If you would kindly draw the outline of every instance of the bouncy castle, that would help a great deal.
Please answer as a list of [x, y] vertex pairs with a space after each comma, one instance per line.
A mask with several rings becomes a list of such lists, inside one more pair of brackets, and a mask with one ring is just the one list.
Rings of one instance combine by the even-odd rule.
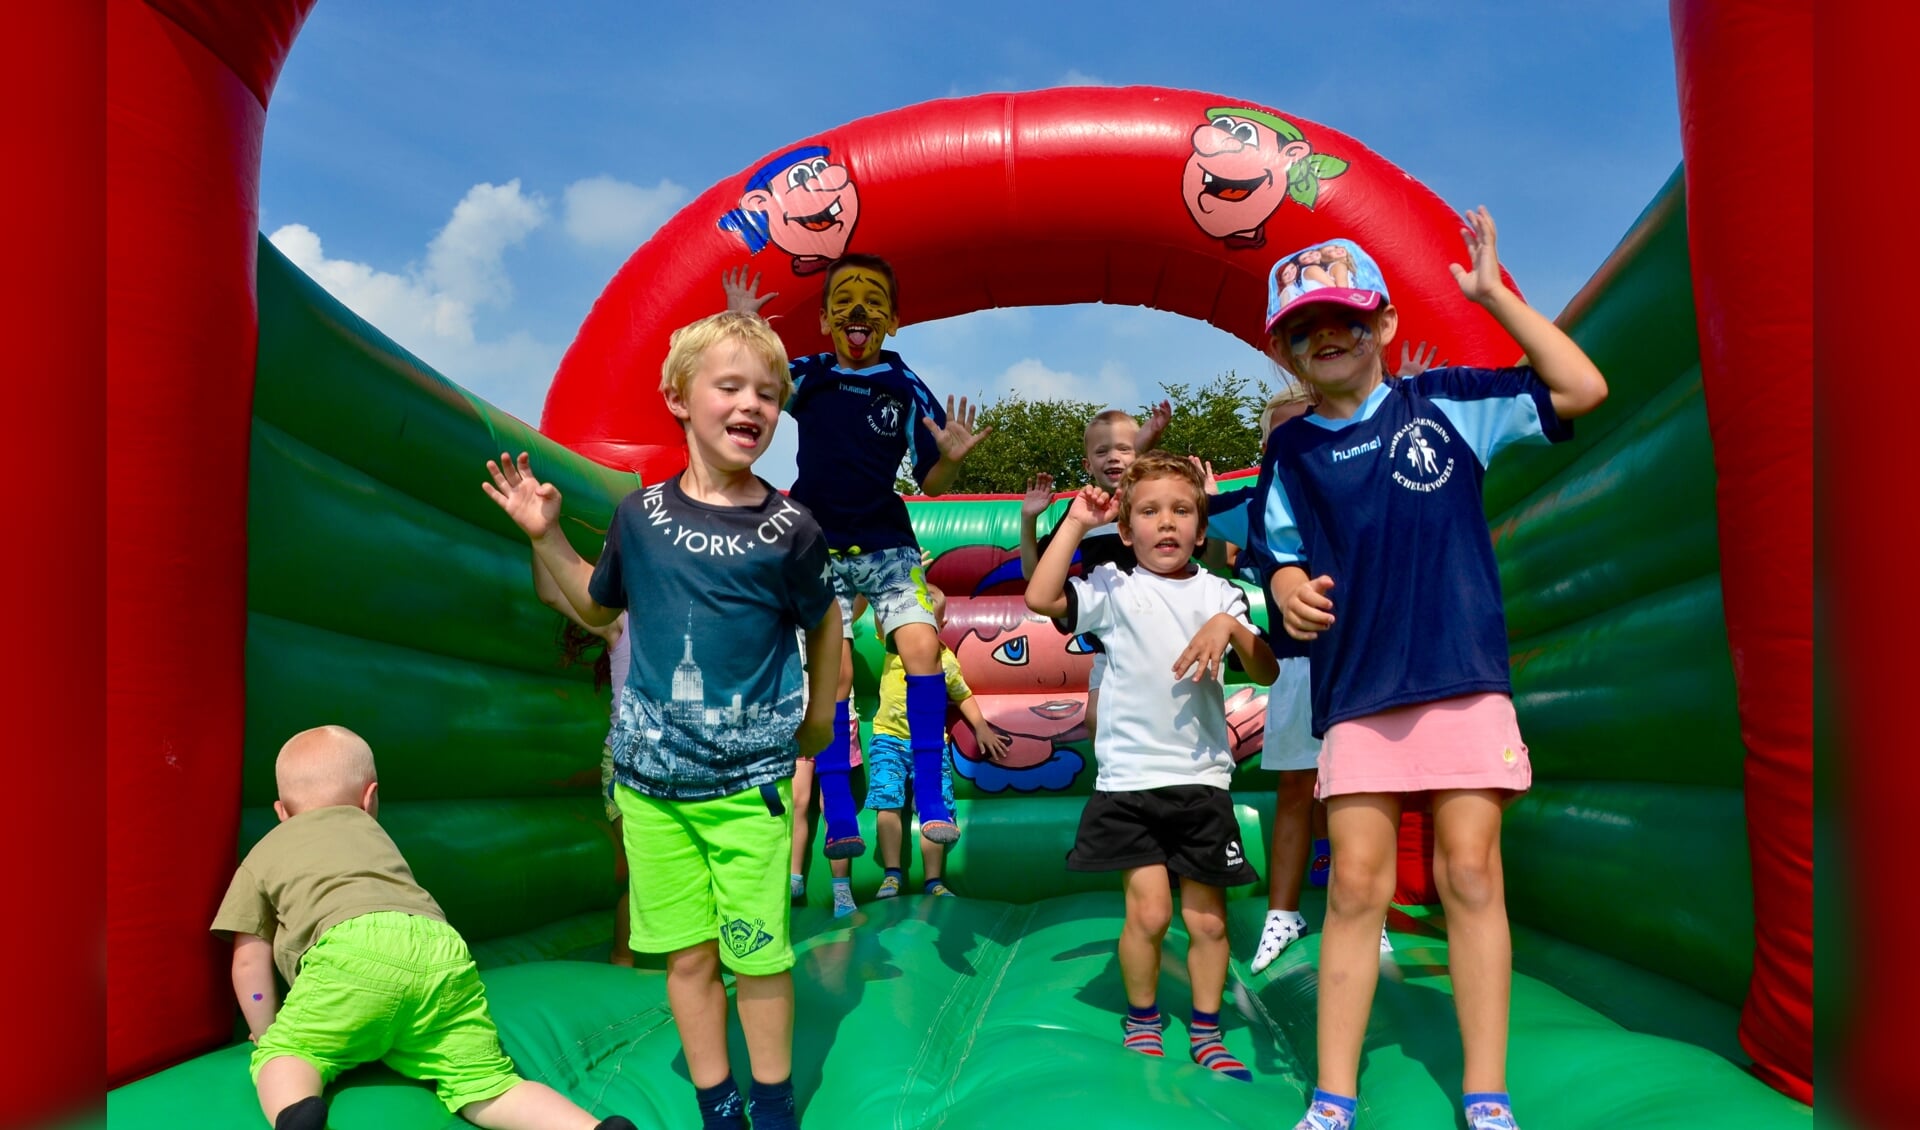
[[[239, 856], [273, 824], [274, 753], [295, 730], [335, 721], [366, 735], [380, 759], [383, 825], [474, 950], [507, 1050], [525, 1076], [645, 1126], [697, 1124], [660, 969], [606, 964], [622, 861], [596, 794], [607, 707], [583, 670], [558, 665], [557, 618], [533, 596], [525, 540], [478, 488], [485, 458], [524, 449], [566, 495], [569, 537], [591, 557], [621, 496], [684, 465], [682, 433], [655, 390], [669, 331], [716, 309], [720, 273], [743, 264], [767, 276], [776, 325], [795, 356], [824, 348], [813, 317], [825, 262], [849, 250], [884, 254], [897, 269], [915, 322], [1006, 306], [1098, 302], [1143, 305], [1203, 320], [1260, 348], [1266, 271], [1275, 252], [1325, 238], [1362, 241], [1388, 275], [1405, 334], [1461, 364], [1512, 364], [1513, 342], [1460, 295], [1445, 267], [1461, 246], [1455, 210], [1355, 137], [1225, 91], [1076, 87], [948, 99], [876, 114], [743, 161], [635, 251], [586, 315], [534, 428], [468, 394], [338, 303], [258, 236], [257, 161], [273, 83], [311, 1], [141, 0], [113, 6], [111, 36], [112, 345], [128, 362], [109, 378], [109, 617], [140, 622], [151, 647], [109, 651], [108, 1104], [112, 1125], [241, 1130], [262, 1124], [212, 915]], [[1506, 814], [1503, 857], [1514, 942], [1510, 1086], [1535, 1127], [1807, 1126], [1812, 1098], [1811, 600], [1804, 583], [1811, 508], [1804, 344], [1731, 313], [1767, 307], [1797, 284], [1763, 260], [1767, 227], [1798, 222], [1764, 186], [1785, 58], [1803, 33], [1762, 5], [1673, 0], [1685, 160], [1558, 319], [1609, 378], [1613, 395], [1566, 443], [1516, 454], [1489, 472], [1485, 497], [1507, 605], [1514, 695], [1537, 778]], [[1021, 600], [1017, 498], [910, 499], [911, 520], [951, 605], [945, 637], [1011, 751], [995, 764], [961, 741], [955, 759], [962, 839], [948, 859], [957, 899], [896, 898], [835, 920], [821, 898], [796, 910], [794, 1081], [808, 1126], [967, 1127], [1058, 1118], [1168, 1127], [1273, 1125], [1297, 1111], [1314, 1084], [1315, 932], [1257, 977], [1245, 969], [1265, 904], [1250, 888], [1231, 898], [1227, 1043], [1254, 1071], [1253, 1085], [1219, 1078], [1179, 1056], [1145, 1062], [1119, 1045], [1118, 885], [1060, 866], [1093, 780], [1093, 752], [1083, 717], [1090, 656]], [[1441, 910], [1410, 880], [1387, 921], [1393, 939], [1366, 1039], [1359, 1127], [1454, 1126], [1460, 1062]], [[451, 1125], [431, 1090], [374, 1065], [335, 1084], [331, 1126], [401, 1128]], [[1263, 688], [1228, 686], [1238, 757], [1234, 805], [1254, 866], [1263, 867], [1275, 785], [1258, 767]], [[856, 699], [870, 718], [881, 650], [867, 619], [858, 633]], [[191, 505], [139, 469], [170, 463], [203, 484]], [[880, 878], [872, 856], [855, 861], [856, 889]], [[964, 204], [964, 230], [928, 221]], [[1166, 942], [1172, 972], [1185, 945], [1177, 924]]]

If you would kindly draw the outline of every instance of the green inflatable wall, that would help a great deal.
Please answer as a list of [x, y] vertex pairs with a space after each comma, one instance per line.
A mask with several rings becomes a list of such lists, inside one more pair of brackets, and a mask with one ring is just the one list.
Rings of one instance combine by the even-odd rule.
[[[621, 865], [595, 792], [608, 703], [583, 669], [560, 667], [559, 619], [532, 597], [527, 545], [478, 489], [488, 455], [525, 449], [565, 493], [569, 535], [588, 556], [633, 479], [573, 456], [435, 374], [343, 308], [262, 240], [259, 271], [261, 326], [252, 465], [243, 851], [272, 824], [272, 758], [287, 734], [326, 721], [367, 735], [381, 761], [384, 824], [476, 951], [508, 1049], [526, 1074], [647, 1127], [698, 1125], [657, 962], [636, 972], [604, 964]], [[1486, 494], [1508, 602], [1516, 697], [1536, 768], [1536, 788], [1509, 811], [1504, 857], [1516, 946], [1510, 1081], [1527, 1126], [1805, 1126], [1809, 1113], [1744, 1073], [1733, 1027], [1750, 968], [1751, 914], [1732, 681], [1719, 603], [1711, 455], [1700, 386], [1678, 173], [1562, 320], [1610, 376], [1613, 397], [1565, 446], [1523, 452], [1495, 467]], [[899, 898], [832, 920], [815, 838], [813, 905], [796, 909], [796, 1082], [807, 1126], [975, 1127], [1020, 1120], [1180, 1127], [1288, 1124], [1312, 1084], [1316, 932], [1258, 978], [1245, 972], [1264, 904], [1257, 889], [1231, 901], [1228, 1045], [1256, 1071], [1252, 1086], [1215, 1076], [1177, 1054], [1149, 1062], [1118, 1046], [1121, 993], [1113, 949], [1122, 911], [1114, 881], [1062, 869], [1091, 768], [1060, 788], [994, 791], [960, 782], [962, 838], [948, 868], [961, 900]], [[1361, 1127], [1454, 1126], [1460, 1063], [1439, 909], [1410, 906], [1389, 916], [1397, 951], [1384, 970], [1362, 1068]], [[116, 1127], [259, 1127], [243, 1041], [113, 1092], [108, 1109]], [[334, 1088], [332, 1126], [399, 1128], [456, 1125], [427, 1089], [370, 1066]], [[1016, 544], [1017, 501], [913, 502], [914, 525], [931, 551]], [[1274, 798], [1255, 758], [1236, 776], [1236, 808], [1254, 865], [1263, 869]], [[1169, 934], [1162, 1004], [1178, 1022], [1188, 1005], [1179, 922]], [[881, 655], [868, 621], [860, 631], [858, 697], [867, 718]], [[863, 898], [880, 876], [870, 855], [854, 867]]]

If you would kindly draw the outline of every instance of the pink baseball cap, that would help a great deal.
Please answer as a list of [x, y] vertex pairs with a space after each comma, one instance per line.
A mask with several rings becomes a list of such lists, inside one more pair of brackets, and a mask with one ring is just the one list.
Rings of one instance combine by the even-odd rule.
[[1360, 310], [1377, 310], [1391, 301], [1378, 263], [1354, 241], [1342, 238], [1318, 242], [1277, 260], [1269, 272], [1269, 294], [1265, 327], [1268, 334], [1284, 316], [1299, 308], [1316, 303], [1335, 303]]

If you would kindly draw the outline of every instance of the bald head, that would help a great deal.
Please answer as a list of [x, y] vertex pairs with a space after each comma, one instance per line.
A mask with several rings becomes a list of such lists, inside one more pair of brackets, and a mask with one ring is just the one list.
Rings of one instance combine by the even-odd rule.
[[334, 724], [306, 730], [289, 739], [280, 750], [276, 763], [276, 778], [279, 800], [289, 816], [312, 809], [340, 805], [360, 806], [368, 786], [378, 779], [369, 743], [351, 730]]

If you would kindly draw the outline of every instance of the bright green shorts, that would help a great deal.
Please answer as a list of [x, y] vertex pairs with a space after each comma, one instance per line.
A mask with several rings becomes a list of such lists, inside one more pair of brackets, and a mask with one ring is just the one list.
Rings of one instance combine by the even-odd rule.
[[720, 960], [737, 974], [768, 975], [788, 970], [795, 964], [789, 932], [789, 870], [791, 850], [791, 780], [775, 785], [702, 801], [670, 801], [647, 797], [623, 785], [615, 788], [616, 800], [622, 816], [630, 882], [631, 948], [638, 952], [668, 953], [718, 938]]
[[475, 963], [459, 933], [442, 921], [394, 912], [379, 912], [350, 919], [328, 929], [303, 957], [297, 977], [283, 1005], [252, 1055], [250, 1069], [256, 1081], [264, 1063], [289, 1054], [309, 1062], [319, 1073], [324, 1086], [346, 1070], [377, 1059], [408, 1078], [434, 1081], [439, 1099], [454, 1113], [471, 1103], [497, 1097], [521, 1081], [505, 1053], [490, 1015]]

